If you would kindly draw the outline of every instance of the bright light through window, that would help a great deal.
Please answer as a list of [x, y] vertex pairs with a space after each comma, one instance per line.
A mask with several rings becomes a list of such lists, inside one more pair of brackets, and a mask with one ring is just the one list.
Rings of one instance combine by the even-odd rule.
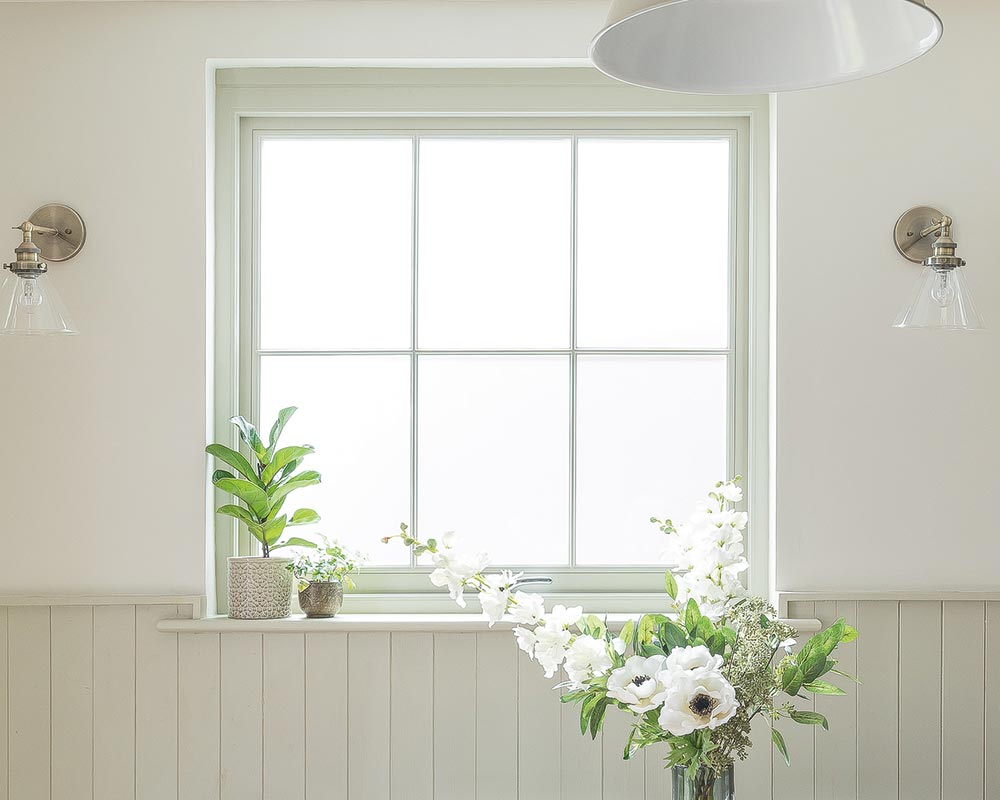
[[323, 515], [321, 530], [371, 554], [376, 565], [411, 567], [406, 549], [377, 542], [405, 520], [422, 539], [455, 529], [472, 548], [488, 550], [499, 565], [578, 569], [645, 567], [659, 563], [660, 541], [648, 517], [686, 509], [733, 465], [735, 358], [732, 144], [728, 135], [503, 132], [269, 135], [260, 140], [256, 232], [253, 368], [254, 404], [265, 423], [286, 403], [302, 408], [285, 434], [288, 442], [308, 441], [318, 449], [311, 462], [325, 480], [300, 498]]

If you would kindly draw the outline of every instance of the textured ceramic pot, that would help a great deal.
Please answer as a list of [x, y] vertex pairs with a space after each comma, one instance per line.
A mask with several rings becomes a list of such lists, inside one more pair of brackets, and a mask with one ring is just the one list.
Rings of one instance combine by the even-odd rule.
[[228, 615], [234, 619], [274, 619], [288, 617], [290, 612], [293, 577], [289, 569], [292, 559], [275, 557], [229, 557], [228, 562]]
[[343, 585], [339, 582], [313, 582], [299, 591], [299, 604], [308, 618], [327, 618], [335, 616], [341, 608], [343, 603]]

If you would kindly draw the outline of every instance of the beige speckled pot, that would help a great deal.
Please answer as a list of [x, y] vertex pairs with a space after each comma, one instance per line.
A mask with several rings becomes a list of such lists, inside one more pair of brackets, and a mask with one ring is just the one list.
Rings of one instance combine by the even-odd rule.
[[343, 585], [337, 581], [331, 582], [311, 582], [306, 588], [299, 591], [299, 604], [308, 618], [327, 618], [335, 616], [342, 607], [343, 599]]
[[291, 558], [269, 557], [229, 557], [228, 562], [228, 616], [234, 619], [275, 619], [288, 617], [290, 613], [293, 576], [288, 567], [292, 562]]

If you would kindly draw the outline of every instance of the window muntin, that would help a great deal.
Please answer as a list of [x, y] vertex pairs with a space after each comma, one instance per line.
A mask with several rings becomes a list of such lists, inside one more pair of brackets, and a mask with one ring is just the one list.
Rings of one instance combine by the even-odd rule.
[[[734, 301], [742, 262], [732, 227], [737, 200], [735, 131], [551, 131], [531, 129], [488, 132], [489, 120], [479, 120], [473, 132], [257, 132], [259, 239], [253, 267], [257, 303], [270, 285], [299, 284], [299, 309], [270, 299], [272, 319], [284, 306], [289, 318], [312, 312], [322, 317], [305, 340], [301, 321], [294, 337], [268, 339], [266, 303], [252, 316], [258, 342], [252, 353], [251, 405], [266, 419], [285, 402], [299, 403], [302, 432], [320, 450], [314, 461], [326, 478], [310, 500], [324, 514], [323, 530], [349, 541], [356, 530], [380, 564], [374, 573], [412, 572], [405, 555], [374, 543], [404, 518], [426, 537], [455, 526], [470, 546], [483, 544], [501, 563], [585, 576], [654, 570], [658, 546], [648, 515], [688, 507], [708, 483], [738, 468], [736, 440], [746, 432], [734, 400], [747, 344]], [[301, 193], [300, 201], [278, 202], [271, 228], [287, 230], [284, 249], [264, 246], [268, 187], [269, 149], [305, 145], [349, 144], [355, 166], [380, 144], [398, 166], [404, 146], [411, 160], [407, 174], [408, 209], [399, 175], [388, 175], [381, 161], [375, 180], [393, 196], [382, 214], [361, 190], [359, 203], [326, 204], [353, 217], [365, 211], [399, 227], [379, 234], [375, 255], [354, 263], [378, 264], [380, 285], [395, 279], [385, 306], [366, 315], [341, 298], [322, 312], [324, 292], [364, 297], [364, 279], [319, 266], [335, 251], [345, 260], [365, 250], [350, 242], [320, 258], [324, 236], [302, 236], [311, 247], [297, 245], [294, 209], [323, 208], [324, 187], [349, 185], [353, 171], [312, 168], [300, 174], [320, 186]], [[545, 459], [526, 454], [531, 468], [512, 476], [518, 441], [481, 424], [491, 380], [506, 390], [511, 434], [523, 433], [520, 448], [543, 435]], [[656, 271], [653, 258], [610, 259], [616, 240], [626, 254], [661, 248], [672, 256], [666, 275]], [[476, 196], [475, 153], [500, 153], [480, 170], [499, 191]], [[337, 439], [370, 444], [369, 453], [345, 460]], [[498, 378], [521, 369], [537, 377], [517, 391]], [[389, 358], [407, 385], [392, 393], [383, 383]], [[530, 170], [514, 170], [535, 144], [541, 152]], [[448, 216], [465, 222], [449, 251]], [[321, 209], [308, 218], [318, 232], [330, 227]], [[447, 292], [457, 284], [462, 307], [448, 309]], [[514, 306], [518, 325], [505, 327], [503, 308]], [[322, 275], [297, 275], [296, 257]], [[400, 265], [404, 230], [410, 240], [405, 270]], [[661, 393], [663, 413], [643, 425]], [[354, 425], [317, 422], [334, 415], [353, 419]], [[423, 204], [428, 211], [429, 245], [423, 242]], [[511, 446], [493, 464], [490, 447]], [[352, 235], [371, 221], [336, 228]], [[476, 464], [495, 466], [476, 482]], [[468, 437], [451, 428], [448, 419], [460, 420]], [[461, 479], [448, 486], [449, 461]], [[516, 559], [518, 536], [530, 550]], [[623, 290], [608, 273], [624, 271]], [[440, 187], [421, 184], [438, 171]], [[373, 323], [391, 318], [391, 334]], [[351, 399], [330, 386], [342, 380]], [[539, 201], [511, 207], [526, 194]], [[407, 308], [399, 300], [399, 284], [407, 290]], [[346, 313], [352, 325], [327, 318]], [[481, 268], [463, 276], [462, 263]], [[672, 314], [666, 322], [655, 317], [659, 309]], [[557, 184], [565, 167], [563, 200]], [[660, 175], [675, 175], [665, 190]], [[449, 146], [457, 153], [447, 170]], [[615, 157], [628, 169], [613, 170]], [[292, 376], [296, 363], [305, 379]], [[495, 418], [505, 405], [489, 408]]]

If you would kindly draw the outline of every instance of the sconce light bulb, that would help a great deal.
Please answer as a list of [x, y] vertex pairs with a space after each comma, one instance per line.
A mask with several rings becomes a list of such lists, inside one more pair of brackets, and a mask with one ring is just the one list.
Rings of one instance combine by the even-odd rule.
[[942, 308], [947, 308], [955, 301], [956, 295], [950, 270], [936, 270], [935, 283], [931, 291], [931, 296], [935, 303]]
[[21, 277], [19, 289], [16, 302], [27, 314], [33, 314], [44, 301], [43, 293], [38, 285], [36, 277]]

